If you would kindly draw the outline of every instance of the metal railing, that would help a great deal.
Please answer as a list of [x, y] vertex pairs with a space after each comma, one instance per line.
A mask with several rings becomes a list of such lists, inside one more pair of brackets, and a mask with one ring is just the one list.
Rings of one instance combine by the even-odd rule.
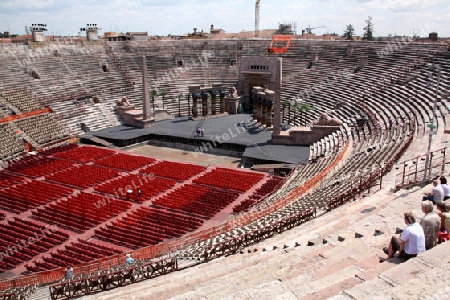
[[430, 159], [427, 172], [429, 174], [428, 179], [424, 181], [424, 177], [426, 166], [425, 162], [426, 158], [426, 154], [399, 163], [395, 168], [399, 170], [396, 174], [394, 190], [397, 190], [425, 184], [428, 184], [432, 179], [444, 174], [446, 166], [450, 163], [450, 147], [446, 147], [430, 152]]

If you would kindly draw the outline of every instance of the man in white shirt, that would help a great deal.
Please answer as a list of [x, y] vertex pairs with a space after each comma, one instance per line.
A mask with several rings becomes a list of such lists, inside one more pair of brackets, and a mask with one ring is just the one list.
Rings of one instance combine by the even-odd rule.
[[[426, 250], [425, 245], [425, 236], [423, 228], [417, 223], [414, 215], [412, 212], [404, 213], [404, 219], [406, 226], [400, 236], [400, 237], [393, 236], [389, 245], [382, 250], [389, 256], [387, 257], [392, 259], [398, 250], [398, 257], [407, 260], [410, 258], [415, 257]], [[379, 261], [381, 262], [385, 260]]]

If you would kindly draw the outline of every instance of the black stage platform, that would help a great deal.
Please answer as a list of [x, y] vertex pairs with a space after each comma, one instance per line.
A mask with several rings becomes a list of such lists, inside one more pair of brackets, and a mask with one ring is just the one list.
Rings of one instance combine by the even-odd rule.
[[[142, 129], [121, 125], [93, 132], [89, 132], [85, 135], [91, 135], [108, 141], [119, 147], [123, 147], [147, 141], [158, 141], [170, 143], [177, 143], [194, 146], [194, 152], [212, 153], [216, 153], [218, 149], [239, 152], [245, 160], [257, 164], [266, 163], [280, 163], [297, 164], [303, 162], [309, 158], [310, 146], [292, 146], [274, 145], [270, 144], [271, 131], [262, 130], [254, 125], [250, 115], [246, 114], [238, 114], [219, 117], [196, 120], [189, 120], [187, 116], [177, 117], [175, 119], [156, 122], [154, 127]], [[197, 126], [204, 129], [204, 136], [197, 136], [196, 131]]]

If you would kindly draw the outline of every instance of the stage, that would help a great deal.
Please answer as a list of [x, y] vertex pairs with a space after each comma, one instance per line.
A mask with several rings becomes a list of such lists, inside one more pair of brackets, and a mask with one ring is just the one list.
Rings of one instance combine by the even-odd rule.
[[[152, 145], [158, 142], [177, 147], [177, 144], [189, 146], [194, 153], [239, 153], [243, 160], [252, 164], [284, 163], [291, 164], [303, 163], [309, 158], [310, 150], [309, 146], [294, 146], [274, 145], [270, 143], [271, 132], [258, 127], [251, 119], [251, 115], [245, 114], [239, 114], [195, 120], [191, 120], [187, 116], [177, 117], [173, 119], [156, 122], [154, 127], [146, 128], [136, 128], [124, 125], [116, 126], [93, 132], [88, 132], [81, 137], [82, 142], [89, 142], [89, 136], [97, 137], [113, 144], [118, 147], [124, 147], [139, 143], [147, 142]], [[196, 130], [199, 126], [205, 131], [203, 136], [198, 135]]]

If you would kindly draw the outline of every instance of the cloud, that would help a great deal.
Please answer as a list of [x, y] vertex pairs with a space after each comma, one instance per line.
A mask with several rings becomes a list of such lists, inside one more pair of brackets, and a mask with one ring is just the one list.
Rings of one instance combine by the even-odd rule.
[[[255, 0], [204, 1], [200, 0], [101, 0], [97, 1], [77, 0], [44, 0], [40, 1], [22, 0], [2, 0], [0, 15], [0, 32], [8, 30], [13, 33], [24, 33], [24, 26], [34, 23], [48, 23], [49, 32], [63, 33], [76, 32], [87, 23], [96, 23], [106, 31], [146, 31], [154, 35], [183, 34], [191, 32], [194, 27], [208, 32], [211, 24], [228, 32], [237, 32], [254, 29]], [[448, 32], [450, 27], [450, 4], [444, 0], [430, 0], [426, 1], [412, 0], [263, 0], [260, 9], [260, 29], [277, 28], [279, 23], [297, 23], [297, 33], [309, 26], [314, 27], [325, 26], [313, 31], [319, 34], [330, 32], [341, 34], [347, 24], [354, 24], [357, 34], [361, 34], [365, 19], [372, 15], [376, 35], [386, 35], [390, 33], [407, 34], [412, 35], [413, 27], [417, 28], [422, 24], [436, 22], [436, 28], [443, 32]]]
[[2, 3], [2, 12], [8, 13], [15, 12], [13, 13], [28, 12], [43, 12], [56, 10], [60, 9], [64, 9], [67, 5], [63, 1], [59, 2], [51, 0], [34, 1], [20, 0], [12, 1], [8, 0]]
[[366, 3], [369, 7], [397, 12], [420, 11], [446, 2], [446, 0], [429, 0], [425, 1], [421, 0], [356, 0], [359, 2]]

